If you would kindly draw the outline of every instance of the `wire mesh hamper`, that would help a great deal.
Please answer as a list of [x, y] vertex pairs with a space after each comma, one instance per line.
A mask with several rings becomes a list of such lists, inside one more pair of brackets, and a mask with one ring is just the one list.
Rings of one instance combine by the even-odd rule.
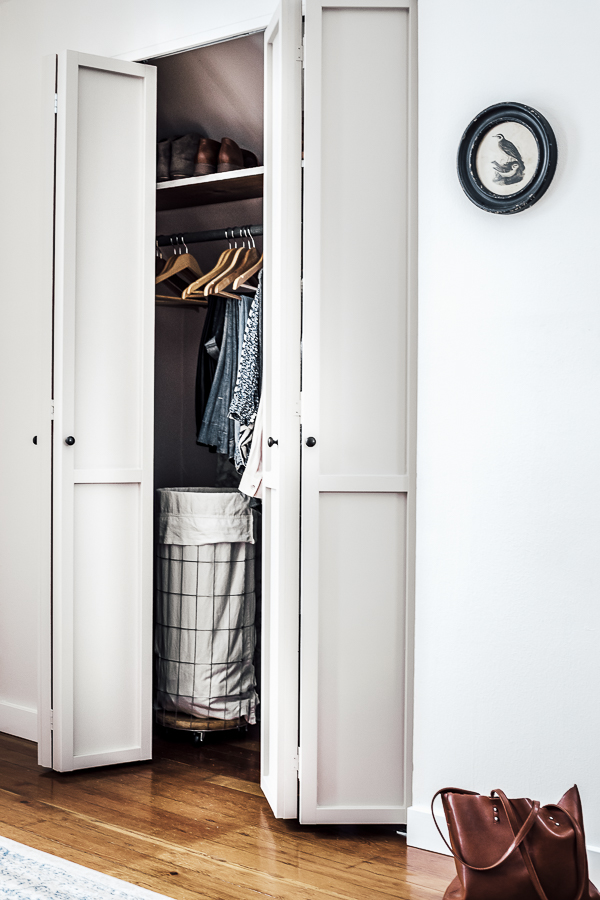
[[156, 551], [155, 616], [156, 721], [164, 726], [196, 732], [202, 738], [207, 731], [231, 729], [255, 723], [257, 698], [253, 659], [255, 648], [255, 550], [253, 514], [249, 498], [228, 488], [159, 488], [159, 524]]

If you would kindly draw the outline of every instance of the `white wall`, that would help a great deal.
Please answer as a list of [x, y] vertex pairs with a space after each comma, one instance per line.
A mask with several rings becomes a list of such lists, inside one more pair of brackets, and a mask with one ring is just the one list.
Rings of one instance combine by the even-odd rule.
[[[67, 48], [102, 55], [139, 59], [231, 34], [264, 26], [277, 3], [273, 0], [171, 0], [167, 3], [151, 0], [10, 0], [0, 3], [0, 166], [1, 192], [0, 241], [6, 258], [0, 285], [0, 597], [0, 730], [36, 740], [38, 599], [48, 577], [48, 516], [50, 357], [49, 326], [50, 302], [42, 249], [48, 228], [40, 204], [48, 182], [44, 156], [42, 103], [43, 57]], [[34, 434], [40, 437], [36, 448], [31, 441]]]
[[[413, 807], [409, 819], [409, 841], [419, 847], [441, 849], [429, 820], [428, 802], [438, 788], [451, 785], [487, 792], [499, 786], [510, 794], [555, 802], [574, 781], [582, 792], [589, 845], [600, 848], [600, 715], [597, 710], [600, 673], [600, 250], [598, 157], [600, 121], [594, 106], [600, 93], [600, 5], [594, 0], [575, 0], [566, 6], [556, 0], [506, 0], [501, 9], [491, 0], [420, 0], [420, 267], [416, 685]], [[533, 209], [507, 218], [482, 212], [463, 195], [455, 173], [456, 152], [463, 129], [482, 108], [509, 99], [537, 107], [553, 125], [559, 146], [559, 166], [551, 189]], [[590, 854], [598, 878], [600, 852]]]
[[[499, 785], [512, 794], [555, 800], [575, 780], [583, 793], [589, 844], [600, 847], [600, 719], [595, 710], [600, 674], [600, 502], [600, 257], [598, 237], [600, 119], [594, 105], [600, 90], [600, 8], [594, 0], [573, 0], [567, 7], [556, 0], [506, 0], [499, 13], [495, 0], [420, 0], [421, 218], [418, 547], [414, 802], [408, 826], [411, 844], [437, 848], [425, 809], [436, 788], [450, 784], [486, 791]], [[47, 294], [36, 276], [42, 224], [37, 213], [42, 189], [40, 100], [43, 56], [64, 48], [135, 58], [155, 54], [185, 33], [193, 45], [198, 34], [271, 13], [275, 0], [170, 0], [169, 4], [139, 0], [12, 0], [0, 4], [0, 94], [2, 201], [0, 235], [6, 258], [0, 292], [0, 422], [0, 728], [35, 737], [36, 679], [35, 625], [39, 584], [37, 560], [45, 550], [38, 502], [47, 472], [47, 448], [30, 443], [46, 426], [45, 395], [48, 373]], [[554, 185], [535, 208], [513, 217], [496, 217], [478, 210], [463, 196], [455, 174], [455, 153], [463, 128], [485, 105], [509, 99], [534, 105], [548, 117], [558, 136], [560, 159]]]

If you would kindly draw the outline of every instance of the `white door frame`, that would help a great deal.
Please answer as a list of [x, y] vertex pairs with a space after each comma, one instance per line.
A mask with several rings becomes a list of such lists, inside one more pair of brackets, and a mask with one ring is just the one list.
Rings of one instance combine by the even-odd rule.
[[[302, 177], [302, 64], [301, 60], [302, 22], [300, 0], [282, 0], [265, 35], [265, 207], [263, 331], [264, 335], [263, 408], [263, 615], [263, 682], [261, 688], [266, 707], [261, 718], [261, 786], [277, 818], [297, 818], [298, 810], [299, 592], [300, 524], [300, 433]], [[272, 435], [278, 442], [268, 446]]]
[[143, 48], [127, 51], [112, 58], [139, 62], [191, 50], [265, 31], [271, 20], [271, 14], [246, 20], [240, 20], [221, 27], [189, 35], [183, 35], [179, 38]]

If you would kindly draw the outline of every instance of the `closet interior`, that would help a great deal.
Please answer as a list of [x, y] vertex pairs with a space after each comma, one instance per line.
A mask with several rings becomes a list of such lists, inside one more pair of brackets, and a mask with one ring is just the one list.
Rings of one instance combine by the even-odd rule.
[[[144, 62], [157, 68], [157, 162], [154, 485], [155, 489], [155, 662], [154, 697], [155, 723], [163, 736], [185, 731], [197, 741], [213, 739], [209, 732], [228, 732], [233, 736], [258, 721], [260, 689], [260, 627], [261, 501], [237, 491], [253, 440], [261, 437], [246, 421], [229, 419], [228, 441], [219, 436], [239, 382], [240, 357], [253, 368], [255, 401], [260, 360], [260, 282], [262, 262], [263, 182], [263, 33], [257, 33]], [[258, 727], [251, 736], [258, 740]]]

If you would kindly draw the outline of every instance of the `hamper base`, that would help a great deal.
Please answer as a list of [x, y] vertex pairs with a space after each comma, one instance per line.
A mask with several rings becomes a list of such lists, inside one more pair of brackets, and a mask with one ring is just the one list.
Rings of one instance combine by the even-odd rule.
[[244, 716], [228, 720], [211, 717], [195, 717], [190, 715], [164, 710], [158, 710], [156, 714], [156, 720], [157, 724], [170, 728], [193, 732], [219, 731], [234, 730], [247, 726], [249, 720]]

